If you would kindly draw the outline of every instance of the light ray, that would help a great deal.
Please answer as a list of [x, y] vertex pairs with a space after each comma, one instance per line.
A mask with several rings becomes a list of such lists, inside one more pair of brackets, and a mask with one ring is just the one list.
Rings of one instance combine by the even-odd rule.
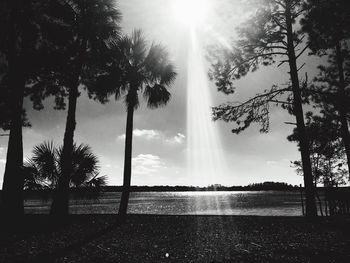
[[173, 3], [172, 9], [177, 22], [183, 24], [187, 26], [191, 26], [202, 23], [205, 19], [209, 10], [210, 10], [210, 1], [208, 0], [174, 0]]
[[[212, 105], [205, 65], [203, 58], [203, 53], [202, 48], [197, 39], [195, 30], [193, 28], [191, 31], [188, 62], [187, 87], [187, 125], [188, 147], [188, 176], [194, 179], [197, 185], [206, 185], [219, 183], [220, 179], [228, 175], [228, 171], [226, 161], [223, 152], [219, 134], [216, 126], [211, 117], [211, 107]], [[208, 206], [215, 207], [218, 211], [220, 208], [219, 201], [215, 199], [215, 204]], [[213, 199], [205, 198], [202, 202], [213, 202]], [[199, 207], [205, 206], [205, 204], [198, 204]]]

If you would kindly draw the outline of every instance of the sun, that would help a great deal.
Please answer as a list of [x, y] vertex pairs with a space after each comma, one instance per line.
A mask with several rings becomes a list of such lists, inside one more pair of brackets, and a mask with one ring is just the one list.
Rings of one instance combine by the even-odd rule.
[[194, 26], [200, 24], [204, 22], [207, 16], [210, 9], [210, 7], [209, 0], [173, 0], [173, 13], [177, 23], [179, 23], [186, 26]]

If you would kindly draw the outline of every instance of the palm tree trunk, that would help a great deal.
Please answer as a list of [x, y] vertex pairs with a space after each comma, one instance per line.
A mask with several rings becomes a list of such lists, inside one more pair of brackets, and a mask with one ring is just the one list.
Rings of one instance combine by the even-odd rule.
[[347, 159], [349, 178], [350, 181], [350, 136], [348, 123], [347, 119], [346, 104], [347, 104], [346, 99], [345, 86], [346, 86], [344, 77], [343, 60], [342, 54], [341, 45], [340, 41], [337, 41], [336, 48], [336, 55], [339, 77], [339, 93], [338, 91], [339, 97], [339, 109], [341, 125], [341, 129], [342, 137], [345, 148]]
[[86, 53], [87, 43], [87, 39], [83, 39], [81, 42], [79, 55], [76, 60], [76, 70], [72, 76], [72, 84], [69, 90], [69, 101], [67, 117], [63, 143], [62, 158], [62, 172], [60, 177], [58, 181], [57, 189], [55, 191], [50, 213], [58, 220], [63, 217], [67, 216], [69, 212], [69, 187], [70, 179], [72, 171], [72, 157], [74, 141], [74, 134], [76, 126], [76, 113], [77, 99], [79, 95], [78, 89], [80, 82], [80, 78], [82, 71], [85, 57]]
[[24, 211], [23, 202], [23, 184], [24, 180], [23, 175], [23, 149], [22, 126], [22, 120], [23, 102], [25, 79], [24, 74], [20, 71], [10, 73], [10, 87], [14, 92], [12, 99], [12, 111], [11, 124], [8, 145], [5, 170], [2, 189], [2, 200], [4, 208], [4, 214], [10, 218], [14, 218], [18, 216], [23, 215]]
[[76, 83], [70, 88], [69, 95], [69, 103], [64, 138], [62, 154], [62, 172], [60, 177], [58, 180], [57, 188], [54, 195], [53, 202], [51, 208], [51, 215], [57, 216], [57, 218], [68, 215], [69, 211], [69, 189], [70, 177], [72, 170], [72, 156], [74, 140], [74, 133], [76, 126], [76, 107], [78, 95], [79, 76], [77, 76]]
[[127, 116], [126, 129], [125, 147], [124, 166], [123, 188], [121, 198], [118, 215], [122, 217], [125, 217], [127, 213], [127, 209], [128, 205], [130, 190], [131, 181], [132, 161], [132, 148], [133, 128], [133, 124], [134, 106], [131, 102], [128, 106]]
[[305, 193], [306, 199], [306, 217], [317, 217], [317, 210], [315, 196], [315, 192], [313, 184], [313, 180], [311, 162], [310, 157], [309, 140], [306, 132], [303, 113], [300, 89], [298, 75], [298, 71], [296, 63], [296, 58], [294, 46], [293, 36], [293, 32], [291, 14], [291, 1], [286, 1], [285, 17], [286, 17], [288, 53], [290, 70], [290, 74], [292, 83], [293, 99], [294, 113], [296, 117], [297, 129], [299, 136], [299, 142], [302, 162], [304, 178]]

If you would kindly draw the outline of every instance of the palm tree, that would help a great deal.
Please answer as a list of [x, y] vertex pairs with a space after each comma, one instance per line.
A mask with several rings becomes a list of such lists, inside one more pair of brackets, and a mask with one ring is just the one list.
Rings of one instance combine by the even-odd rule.
[[[170, 94], [167, 88], [172, 84], [176, 77], [176, 73], [173, 65], [169, 62], [167, 50], [160, 45], [152, 44], [148, 50], [145, 38], [144, 39], [140, 30], [135, 30], [130, 37], [125, 36], [114, 45], [114, 54], [112, 64], [111, 62], [108, 73], [99, 77], [94, 88], [90, 89], [90, 95], [92, 94], [101, 101], [105, 102], [110, 95], [114, 95], [117, 100], [125, 94], [124, 100], [127, 110], [126, 133], [125, 147], [124, 166], [123, 188], [119, 210], [119, 215], [126, 216], [130, 190], [132, 166], [132, 149], [133, 121], [134, 111], [139, 105], [139, 94], [142, 93], [147, 102], [148, 108], [155, 108], [166, 105], [170, 98]], [[105, 91], [104, 96], [95, 92], [96, 89]]]
[[[62, 176], [62, 169], [63, 161], [62, 159], [63, 147], [57, 147], [51, 142], [44, 142], [39, 145], [35, 146], [33, 150], [33, 156], [25, 162], [24, 167], [25, 174], [24, 187], [26, 189], [55, 189], [58, 183], [58, 179]], [[72, 188], [89, 188], [97, 190], [101, 190], [101, 187], [106, 185], [108, 177], [99, 175], [99, 162], [97, 156], [93, 154], [90, 147], [84, 144], [80, 144], [79, 146], [73, 145], [72, 163], [73, 169], [70, 178], [69, 186]]]
[[76, 113], [77, 99], [79, 95], [79, 85], [87, 83], [90, 77], [97, 73], [99, 69], [98, 65], [103, 65], [108, 43], [112, 39], [117, 39], [120, 31], [119, 24], [121, 16], [115, 5], [115, 0], [72, 0], [68, 1], [64, 1], [68, 7], [68, 11], [66, 19], [71, 29], [71, 41], [67, 45], [67, 58], [65, 61], [66, 65], [61, 69], [63, 73], [60, 75], [65, 77], [60, 80], [68, 89], [68, 110], [62, 152], [62, 174], [59, 179], [51, 209], [51, 214], [59, 216], [64, 216], [68, 214], [68, 197], [69, 191], [70, 175], [74, 169], [72, 164], [74, 143], [74, 133], [76, 125]]

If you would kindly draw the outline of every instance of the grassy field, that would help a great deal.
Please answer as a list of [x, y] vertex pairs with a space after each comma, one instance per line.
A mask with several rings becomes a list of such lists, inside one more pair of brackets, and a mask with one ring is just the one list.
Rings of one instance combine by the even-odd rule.
[[246, 216], [177, 216], [143, 215], [130, 215], [125, 223], [119, 223], [117, 215], [76, 215], [70, 216], [67, 222], [58, 226], [50, 221], [50, 216], [40, 215], [26, 215], [18, 228], [10, 229], [1, 221], [0, 254], [0, 262], [342, 262], [350, 262], [350, 217], [334, 218], [320, 218], [314, 222], [308, 222], [304, 217], [268, 217]]

